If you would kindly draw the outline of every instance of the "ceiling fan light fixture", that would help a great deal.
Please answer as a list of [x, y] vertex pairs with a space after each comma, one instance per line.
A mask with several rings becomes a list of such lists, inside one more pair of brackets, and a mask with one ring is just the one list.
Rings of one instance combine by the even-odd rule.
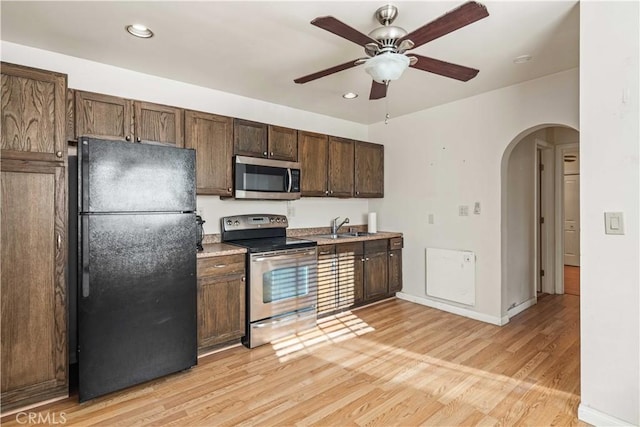
[[391, 52], [387, 52], [375, 56], [367, 60], [365, 64], [365, 70], [377, 83], [384, 83], [387, 81], [396, 80], [400, 78], [402, 74], [408, 67], [410, 63], [410, 59], [405, 55]]

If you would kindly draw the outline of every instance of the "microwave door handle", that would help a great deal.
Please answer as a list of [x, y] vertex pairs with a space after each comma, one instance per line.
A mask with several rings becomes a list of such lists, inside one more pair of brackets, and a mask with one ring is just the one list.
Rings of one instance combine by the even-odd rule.
[[290, 193], [292, 188], [292, 175], [291, 168], [287, 168], [288, 184], [287, 192]]

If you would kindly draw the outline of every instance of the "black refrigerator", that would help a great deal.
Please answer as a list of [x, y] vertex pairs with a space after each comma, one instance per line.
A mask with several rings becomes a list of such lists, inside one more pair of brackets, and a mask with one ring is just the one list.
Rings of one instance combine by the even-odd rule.
[[195, 211], [195, 150], [156, 145], [103, 140], [81, 137], [78, 143], [78, 353], [79, 400], [82, 402], [104, 394], [194, 366], [197, 362], [196, 263], [197, 225]]

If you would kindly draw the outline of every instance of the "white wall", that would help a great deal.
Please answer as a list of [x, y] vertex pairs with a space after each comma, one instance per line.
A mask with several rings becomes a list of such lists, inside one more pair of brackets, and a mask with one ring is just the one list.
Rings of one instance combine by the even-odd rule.
[[[640, 4], [636, 2], [581, 2], [580, 81], [581, 233], [581, 402], [579, 413], [581, 420], [600, 425], [613, 425], [617, 420], [626, 424], [640, 425], [639, 325], [640, 321], [639, 222], [640, 187], [639, 161], [640, 149], [639, 114], [639, 31]], [[604, 230], [604, 211], [619, 211], [624, 213], [625, 235], [605, 235]]]
[[506, 184], [507, 188], [506, 201], [506, 224], [507, 236], [505, 249], [507, 264], [506, 269], [507, 275], [506, 280], [507, 302], [509, 308], [518, 306], [534, 297], [534, 270], [536, 253], [535, 232], [535, 190], [536, 140], [540, 133], [544, 134], [544, 129], [529, 135], [520, 141], [512, 150], [507, 160]]
[[[149, 75], [69, 56], [2, 41], [1, 46], [1, 56], [4, 61], [68, 74], [68, 87], [153, 102], [289, 127], [367, 141], [368, 128], [364, 125], [223, 92]], [[368, 211], [368, 201], [364, 199], [341, 199], [307, 198], [290, 203], [295, 208], [290, 220], [290, 228], [328, 226], [334, 216], [349, 216], [352, 224], [366, 224], [365, 217]], [[221, 200], [216, 196], [198, 196], [198, 209], [203, 211], [205, 222], [205, 230], [207, 234], [219, 232], [219, 220], [220, 216], [244, 213], [263, 213], [288, 214], [287, 203], [283, 202]]]
[[[501, 289], [501, 161], [506, 147], [523, 132], [538, 126], [557, 124], [578, 128], [578, 69], [574, 69], [389, 120], [389, 124], [379, 123], [370, 127], [369, 139], [385, 144], [385, 199], [369, 201], [371, 210], [378, 211], [379, 228], [405, 232], [403, 293], [427, 302], [432, 301], [425, 293], [424, 251], [426, 247], [473, 250], [476, 254], [476, 305], [467, 310], [478, 318], [496, 323], [504, 322], [508, 305]], [[458, 205], [470, 205], [470, 217], [458, 217]], [[481, 215], [473, 215], [473, 203], [481, 202]], [[428, 224], [428, 213], [434, 213], [434, 224]], [[453, 303], [442, 308], [456, 308]]]

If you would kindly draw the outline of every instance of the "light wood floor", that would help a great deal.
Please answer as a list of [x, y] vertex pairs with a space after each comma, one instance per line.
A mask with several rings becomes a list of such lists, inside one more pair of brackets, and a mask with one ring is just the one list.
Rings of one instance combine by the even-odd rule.
[[574, 266], [564, 265], [564, 285], [565, 293], [573, 295], [580, 295], [580, 267]]
[[[516, 316], [504, 327], [490, 325], [400, 300], [393, 300], [324, 320], [319, 331], [294, 339], [249, 350], [239, 346], [205, 357], [193, 369], [78, 405], [76, 396], [38, 409], [43, 415], [64, 413], [66, 425], [175, 425], [224, 426], [247, 425], [274, 426], [303, 425], [341, 426], [350, 425], [422, 425], [445, 426], [472, 425], [522, 425], [551, 426], [580, 425], [576, 417], [579, 395], [579, 298], [571, 295], [553, 295], [542, 298], [537, 305]], [[12, 416], [2, 420], [5, 426], [18, 425]]]

